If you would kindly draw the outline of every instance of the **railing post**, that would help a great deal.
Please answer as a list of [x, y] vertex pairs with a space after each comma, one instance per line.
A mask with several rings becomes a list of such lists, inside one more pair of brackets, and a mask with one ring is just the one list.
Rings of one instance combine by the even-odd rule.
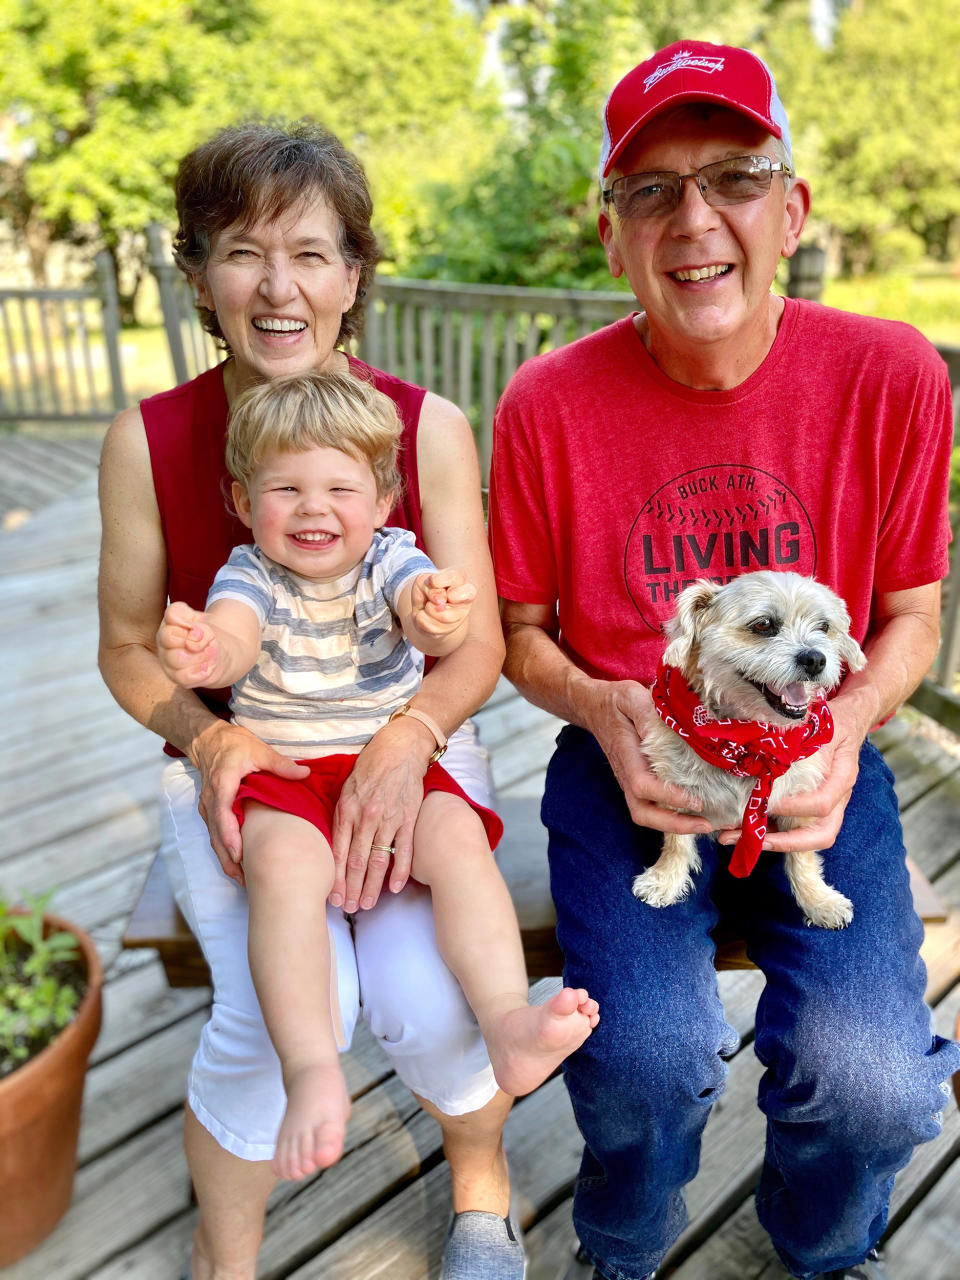
[[794, 254], [788, 261], [788, 278], [786, 288], [787, 295], [791, 297], [819, 301], [822, 293], [826, 260], [826, 251], [814, 243], [803, 243], [798, 246]]
[[103, 250], [96, 255], [95, 263], [98, 285], [102, 306], [102, 316], [111, 385], [113, 409], [118, 412], [127, 407], [123, 381], [120, 354], [120, 328], [119, 301], [113, 259], [108, 251]]
[[161, 307], [176, 384], [180, 385], [188, 381], [190, 376], [184, 347], [179, 308], [176, 293], [179, 272], [172, 262], [167, 261], [162, 225], [153, 221], [147, 228], [147, 238], [149, 251], [148, 265], [157, 282]]

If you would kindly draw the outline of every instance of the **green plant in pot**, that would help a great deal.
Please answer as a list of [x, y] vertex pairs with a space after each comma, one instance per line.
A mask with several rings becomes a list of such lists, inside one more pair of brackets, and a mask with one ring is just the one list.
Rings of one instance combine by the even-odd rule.
[[0, 897], [0, 1267], [7, 1266], [31, 1250], [52, 1230], [69, 1205], [73, 1185], [84, 1079], [88, 1059], [100, 1027], [102, 968], [95, 944], [84, 931], [45, 911], [50, 896], [29, 899], [26, 908], [13, 909]]

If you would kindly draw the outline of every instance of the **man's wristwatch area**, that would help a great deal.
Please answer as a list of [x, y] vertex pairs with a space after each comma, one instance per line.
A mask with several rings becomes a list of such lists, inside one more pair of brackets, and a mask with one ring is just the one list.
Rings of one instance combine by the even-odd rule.
[[447, 750], [448, 743], [445, 735], [437, 722], [428, 714], [414, 707], [408, 702], [390, 715], [389, 722], [401, 716], [409, 716], [419, 721], [432, 733], [437, 744], [436, 749], [429, 758], [429, 763], [436, 763]]

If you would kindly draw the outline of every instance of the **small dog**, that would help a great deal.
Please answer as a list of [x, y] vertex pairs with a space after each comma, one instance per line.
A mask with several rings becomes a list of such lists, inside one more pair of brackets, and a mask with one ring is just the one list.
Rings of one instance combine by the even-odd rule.
[[[815, 744], [829, 739], [833, 724], [823, 710], [825, 693], [839, 684], [844, 663], [851, 672], [863, 669], [867, 658], [849, 633], [850, 619], [843, 601], [827, 587], [799, 574], [764, 571], [739, 576], [723, 586], [701, 579], [678, 596], [676, 614], [666, 627], [669, 640], [657, 685], [653, 693], [661, 708], [643, 738], [643, 748], [657, 777], [680, 785], [703, 801], [703, 814], [717, 830], [752, 825], [754, 862], [766, 828], [766, 804], [757, 805], [756, 771], [749, 777], [728, 770], [737, 758], [736, 736], [752, 733], [773, 746], [801, 738], [807, 739], [800, 756], [773, 783], [769, 801], [774, 808], [781, 797], [816, 788], [824, 775]], [[663, 907], [683, 899], [693, 888], [692, 874], [701, 869], [694, 836], [665, 833], [661, 858], [633, 881], [633, 894], [652, 906]], [[850, 900], [824, 882], [819, 852], [785, 853], [786, 872], [794, 895], [808, 923], [834, 929], [848, 925], [854, 912]], [[665, 714], [662, 693], [669, 693], [671, 678], [675, 689], [686, 687], [687, 733], [682, 715]], [[726, 757], [726, 768], [704, 760], [688, 743], [701, 740], [700, 726], [706, 726], [709, 752]], [[779, 818], [782, 831], [803, 825], [803, 819]], [[748, 874], [750, 859], [734, 874]]]

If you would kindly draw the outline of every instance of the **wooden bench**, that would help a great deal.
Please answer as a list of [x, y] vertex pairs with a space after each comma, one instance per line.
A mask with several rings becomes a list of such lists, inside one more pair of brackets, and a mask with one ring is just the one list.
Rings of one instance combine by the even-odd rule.
[[[550, 894], [546, 848], [547, 838], [539, 817], [539, 803], [529, 797], [507, 797], [497, 805], [505, 824], [505, 834], [498, 852], [499, 864], [515, 902], [530, 980], [561, 974], [563, 961], [555, 933], [555, 914]], [[122, 940], [126, 949], [151, 948], [158, 950], [170, 987], [208, 986], [209, 972], [197, 942], [176, 905], [162, 861], [156, 857]], [[946, 919], [946, 909], [921, 871], [908, 859], [915, 905], [925, 924]], [[753, 968], [741, 939], [718, 931], [715, 964], [718, 970]]]

